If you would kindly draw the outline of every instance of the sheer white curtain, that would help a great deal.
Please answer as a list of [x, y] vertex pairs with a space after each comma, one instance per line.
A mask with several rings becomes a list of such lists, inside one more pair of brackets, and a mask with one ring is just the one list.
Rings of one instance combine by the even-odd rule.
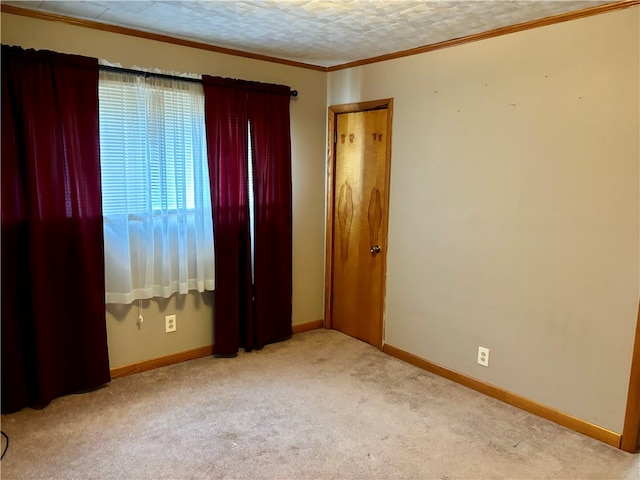
[[214, 244], [204, 122], [204, 102], [203, 89], [200, 83], [101, 70], [99, 86], [102, 187], [105, 248], [106, 303], [130, 303], [137, 299], [169, 296], [176, 292], [184, 294], [191, 290], [214, 290]]

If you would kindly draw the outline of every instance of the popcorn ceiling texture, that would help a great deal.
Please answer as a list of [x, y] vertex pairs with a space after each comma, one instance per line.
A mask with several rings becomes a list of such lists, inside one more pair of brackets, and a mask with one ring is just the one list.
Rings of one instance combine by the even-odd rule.
[[612, 1], [563, 0], [505, 1], [423, 1], [393, 0], [389, 1], [341, 0], [250, 0], [246, 1], [224, 0], [179, 2], [175, 1], [6, 1], [5, 4], [131, 28], [243, 51], [327, 67], [428, 45], [525, 22], [605, 4]]

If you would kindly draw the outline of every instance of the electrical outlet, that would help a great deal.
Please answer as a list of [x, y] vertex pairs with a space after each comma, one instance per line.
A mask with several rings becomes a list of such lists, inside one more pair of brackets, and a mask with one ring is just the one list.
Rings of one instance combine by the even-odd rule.
[[165, 331], [166, 333], [175, 332], [177, 328], [176, 321], [176, 315], [169, 315], [165, 316]]
[[487, 348], [479, 346], [478, 349], [478, 354], [477, 363], [482, 366], [489, 367], [489, 354], [490, 350]]

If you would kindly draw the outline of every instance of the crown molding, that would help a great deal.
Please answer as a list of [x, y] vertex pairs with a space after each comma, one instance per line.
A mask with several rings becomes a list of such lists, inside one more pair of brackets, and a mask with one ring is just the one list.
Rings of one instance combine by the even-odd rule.
[[568, 21], [629, 8], [640, 4], [640, 0], [624, 0], [576, 11], [543, 18], [475, 34], [424, 46], [369, 58], [330, 67], [326, 68], [328, 72], [336, 71], [379, 62], [426, 53], [442, 49], [465, 44], [509, 34]]
[[112, 25], [94, 21], [81, 19], [2, 4], [0, 6], [0, 12], [50, 21], [63, 23], [71, 25], [125, 35], [224, 54], [323, 72], [331, 72], [425, 53], [518, 32], [624, 9], [640, 5], [640, 0], [624, 0], [543, 18], [441, 42], [351, 62], [329, 67], [300, 62], [237, 50], [140, 30]]
[[135, 29], [61, 15], [2, 4], [0, 9], [2, 13], [18, 15], [48, 21], [63, 23], [70, 25], [125, 35], [187, 47], [235, 56], [313, 70], [327, 72], [327, 67], [314, 65], [295, 61], [237, 50], [174, 37]]

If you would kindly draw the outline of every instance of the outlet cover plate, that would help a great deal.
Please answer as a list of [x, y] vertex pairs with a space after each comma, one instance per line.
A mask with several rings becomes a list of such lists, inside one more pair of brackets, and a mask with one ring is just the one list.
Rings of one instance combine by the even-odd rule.
[[487, 348], [479, 346], [478, 349], [478, 354], [477, 363], [482, 366], [489, 367], [489, 356], [490, 350]]
[[165, 316], [165, 331], [166, 333], [175, 332], [177, 328], [176, 321], [176, 315], [169, 315]]

